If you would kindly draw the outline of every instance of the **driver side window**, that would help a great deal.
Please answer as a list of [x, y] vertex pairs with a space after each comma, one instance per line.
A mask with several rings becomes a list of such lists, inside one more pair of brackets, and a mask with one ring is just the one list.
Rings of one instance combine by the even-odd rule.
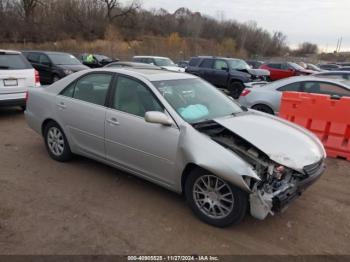
[[226, 69], [224, 70], [228, 69], [228, 66], [226, 62], [222, 60], [215, 60], [214, 69], [218, 70], [222, 70]]
[[148, 87], [147, 87], [138, 81], [124, 76], [119, 76], [118, 79], [115, 93], [112, 102], [112, 108], [124, 112], [141, 117], [144, 117], [146, 112], [155, 111], [164, 112], [164, 108], [158, 101]]

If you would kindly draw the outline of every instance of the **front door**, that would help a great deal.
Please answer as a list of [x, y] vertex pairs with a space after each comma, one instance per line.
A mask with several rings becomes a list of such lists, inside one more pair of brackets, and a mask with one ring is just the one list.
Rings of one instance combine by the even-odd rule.
[[105, 127], [106, 147], [106, 155], [108, 160], [120, 166], [156, 181], [170, 185], [174, 183], [173, 173], [176, 159], [179, 136], [179, 130], [175, 125], [169, 127], [158, 124], [147, 123], [144, 118], [146, 112], [151, 111], [159, 111], [164, 112], [164, 108], [156, 98], [147, 85], [136, 79], [125, 76], [119, 76], [114, 90], [114, 94], [110, 103], [111, 108], [107, 111]]

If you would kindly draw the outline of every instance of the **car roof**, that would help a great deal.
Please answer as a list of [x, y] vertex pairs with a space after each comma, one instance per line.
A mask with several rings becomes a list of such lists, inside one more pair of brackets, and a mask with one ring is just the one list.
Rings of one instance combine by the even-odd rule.
[[13, 50], [8, 50], [0, 49], [0, 53], [11, 54], [21, 54], [21, 52]]
[[153, 58], [166, 59], [170, 59], [168, 57], [156, 56], [135, 56], [132, 58]]
[[190, 58], [193, 59], [197, 58], [206, 59], [216, 59], [231, 60], [241, 60], [243, 59], [235, 58], [224, 57], [218, 56], [197, 56]]
[[283, 79], [273, 82], [257, 88], [269, 88], [275, 89], [280, 87], [286, 85], [297, 82], [308, 81], [312, 81], [325, 82], [325, 81], [343, 86], [344, 87], [350, 89], [350, 82], [345, 80], [337, 79], [321, 78], [315, 77], [311, 75], [312, 76], [296, 76]]
[[40, 53], [49, 55], [52, 54], [52, 55], [55, 54], [66, 54], [71, 55], [70, 53], [62, 52], [50, 51], [46, 51], [30, 50], [24, 50], [21, 52], [26, 53]]
[[[350, 72], [350, 71], [327, 71], [325, 72], [321, 72], [314, 74], [317, 75], [332, 75], [343, 74], [341, 75], [345, 74], [349, 74]], [[349, 68], [350, 70], [350, 67]]]
[[198, 78], [195, 76], [190, 74], [177, 72], [170, 71], [163, 69], [157, 69], [135, 68], [113, 68], [106, 67], [99, 69], [94, 69], [97, 71], [101, 71], [99, 70], [114, 72], [123, 74], [124, 73], [132, 76], [133, 74], [140, 77], [144, 78], [152, 82], [153, 81], [175, 80], [184, 79], [193, 79]]
[[142, 63], [135, 62], [123, 61], [119, 61], [117, 62], [113, 62], [105, 66], [106, 67], [108, 67], [112, 65], [124, 65], [132, 67], [148, 68], [153, 69], [161, 69], [161, 68], [154, 65]]

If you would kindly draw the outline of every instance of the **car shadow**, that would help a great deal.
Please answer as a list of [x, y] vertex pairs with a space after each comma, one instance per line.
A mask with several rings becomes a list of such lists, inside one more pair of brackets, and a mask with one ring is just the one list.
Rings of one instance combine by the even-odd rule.
[[0, 107], [0, 119], [8, 119], [13, 117], [17, 117], [21, 115], [23, 115], [23, 110], [19, 107]]

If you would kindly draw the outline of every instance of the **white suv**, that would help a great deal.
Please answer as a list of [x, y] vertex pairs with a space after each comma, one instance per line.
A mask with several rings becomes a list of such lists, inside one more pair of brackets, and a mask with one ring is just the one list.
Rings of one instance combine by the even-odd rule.
[[30, 87], [40, 86], [40, 81], [38, 73], [20, 52], [15, 51], [1, 50], [0, 48], [0, 106], [20, 106], [25, 110], [26, 100], [26, 90]]

